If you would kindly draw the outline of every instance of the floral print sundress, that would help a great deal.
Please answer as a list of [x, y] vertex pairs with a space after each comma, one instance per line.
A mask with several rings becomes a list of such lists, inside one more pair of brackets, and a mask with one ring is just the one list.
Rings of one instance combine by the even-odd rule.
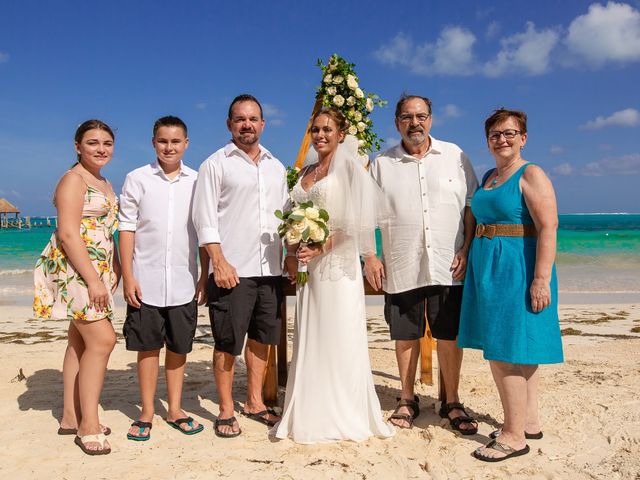
[[88, 185], [84, 198], [80, 234], [86, 246], [91, 262], [109, 292], [109, 303], [105, 310], [97, 311], [90, 305], [87, 284], [68, 259], [59, 241], [56, 230], [52, 235], [46, 247], [37, 260], [34, 273], [34, 301], [33, 308], [35, 317], [45, 319], [73, 319], [85, 321], [93, 321], [107, 318], [113, 321], [114, 303], [111, 289], [117, 280], [113, 269], [114, 245], [114, 234], [118, 226], [118, 206], [117, 197], [113, 201], [101, 191]]

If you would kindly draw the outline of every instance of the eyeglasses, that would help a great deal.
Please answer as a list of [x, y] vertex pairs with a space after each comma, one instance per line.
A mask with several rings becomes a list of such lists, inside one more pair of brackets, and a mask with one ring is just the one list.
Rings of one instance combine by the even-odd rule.
[[523, 133], [519, 130], [512, 129], [508, 129], [503, 131], [490, 131], [488, 137], [489, 140], [493, 142], [498, 142], [501, 136], [504, 136], [505, 139], [510, 140], [514, 139], [516, 135]]
[[414, 118], [418, 121], [417, 122], [421, 124], [426, 122], [432, 114], [416, 114], [418, 115], [403, 114], [398, 117], [399, 122], [402, 123], [407, 124], [412, 122]]

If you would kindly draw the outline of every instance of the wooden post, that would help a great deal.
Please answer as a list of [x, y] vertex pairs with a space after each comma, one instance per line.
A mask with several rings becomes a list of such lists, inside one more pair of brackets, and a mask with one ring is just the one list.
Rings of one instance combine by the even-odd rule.
[[277, 405], [278, 389], [277, 380], [276, 353], [277, 347], [273, 345], [268, 347], [267, 365], [263, 379], [263, 399], [266, 406], [273, 406]]
[[294, 166], [299, 169], [301, 169], [309, 149], [310, 143], [310, 134], [311, 120], [315, 114], [322, 106], [322, 102], [320, 98], [316, 98], [316, 102], [315, 103], [306, 129], [303, 138]]
[[426, 384], [433, 385], [432, 355], [433, 349], [433, 339], [427, 322], [425, 334], [420, 340], [420, 382]]

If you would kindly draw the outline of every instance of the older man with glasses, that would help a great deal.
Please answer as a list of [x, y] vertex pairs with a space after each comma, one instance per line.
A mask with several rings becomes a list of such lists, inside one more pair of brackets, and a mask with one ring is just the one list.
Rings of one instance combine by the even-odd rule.
[[383, 261], [371, 256], [365, 264], [365, 275], [375, 290], [382, 288], [385, 293], [385, 318], [389, 326], [392, 340], [396, 340], [396, 353], [402, 389], [400, 400], [389, 421], [401, 428], [410, 428], [419, 414], [418, 398], [413, 392], [420, 349], [419, 340], [424, 336], [428, 320], [433, 337], [438, 339], [437, 353], [446, 391], [446, 399], [439, 412], [442, 417], [449, 419], [453, 428], [465, 435], [476, 434], [477, 422], [468, 416], [458, 396], [458, 388], [463, 352], [456, 346], [462, 295], [462, 280], [465, 274], [468, 250], [473, 236], [475, 223], [469, 207], [471, 198], [479, 184], [468, 157], [457, 145], [435, 139], [430, 134], [432, 123], [431, 101], [425, 97], [404, 94], [397, 103], [395, 124], [402, 138], [401, 143], [377, 156], [369, 170], [388, 198], [390, 212], [388, 225], [381, 226]]

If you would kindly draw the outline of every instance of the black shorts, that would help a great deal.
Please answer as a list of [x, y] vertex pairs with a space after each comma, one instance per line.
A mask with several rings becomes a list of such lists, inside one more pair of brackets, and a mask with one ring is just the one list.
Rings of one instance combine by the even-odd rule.
[[441, 286], [428, 286], [395, 294], [385, 294], [384, 316], [389, 326], [392, 340], [414, 340], [422, 338], [426, 332], [425, 311], [432, 335], [435, 339], [448, 340], [455, 340], [458, 335], [463, 287], [462, 285], [450, 286]]
[[197, 304], [195, 300], [186, 304], [177, 306], [159, 307], [153, 306], [142, 303], [139, 309], [128, 305], [126, 318], [123, 328], [127, 350], [136, 351], [149, 351], [161, 349], [166, 343], [167, 349], [178, 354], [186, 354], [191, 352], [197, 324]]
[[215, 349], [235, 356], [240, 355], [244, 344], [245, 336], [260, 343], [274, 345], [279, 344], [281, 323], [279, 313], [282, 297], [282, 276], [248, 277], [240, 278], [240, 283], [232, 289], [227, 289], [216, 286], [212, 275], [209, 275], [209, 313], [213, 337], [215, 342]]

